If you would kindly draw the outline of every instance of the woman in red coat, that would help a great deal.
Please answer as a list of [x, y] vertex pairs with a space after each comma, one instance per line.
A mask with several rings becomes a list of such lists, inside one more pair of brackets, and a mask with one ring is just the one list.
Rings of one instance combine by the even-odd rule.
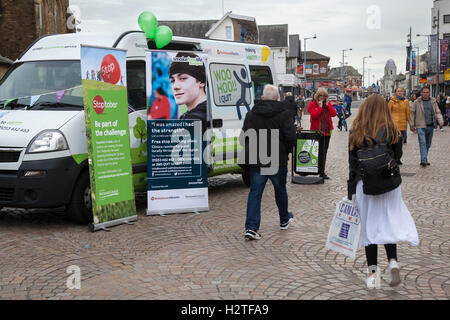
[[322, 165], [322, 175], [324, 179], [329, 179], [325, 172], [325, 168], [327, 152], [331, 135], [331, 130], [333, 130], [333, 123], [331, 118], [337, 115], [336, 111], [328, 100], [328, 94], [326, 88], [319, 88], [314, 96], [314, 100], [309, 104], [308, 111], [310, 115], [310, 119], [311, 125], [310, 130], [320, 131], [323, 138], [322, 148], [320, 148], [321, 156], [323, 160]]

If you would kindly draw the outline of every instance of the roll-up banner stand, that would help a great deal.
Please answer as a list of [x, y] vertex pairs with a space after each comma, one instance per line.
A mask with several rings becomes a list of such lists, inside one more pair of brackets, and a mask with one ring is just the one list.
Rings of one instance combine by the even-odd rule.
[[93, 217], [94, 222], [88, 225], [90, 231], [105, 230], [109, 227], [125, 223], [130, 223], [137, 220], [132, 177], [132, 166], [131, 162], [126, 79], [126, 51], [116, 49], [87, 46], [81, 45], [81, 70], [85, 116], [90, 181]]
[[297, 130], [297, 142], [294, 148], [294, 158], [292, 162], [292, 183], [299, 184], [324, 184], [323, 174], [324, 172], [322, 155], [320, 151], [323, 147], [323, 138], [319, 131], [301, 130]]
[[209, 211], [208, 194], [207, 168], [203, 155], [206, 144], [203, 140], [207, 115], [206, 73], [207, 55], [202, 53], [192, 52], [187, 53], [170, 51], [150, 51], [146, 52], [148, 112], [147, 128], [148, 136], [148, 192], [147, 215], [161, 215], [171, 213], [183, 213]]

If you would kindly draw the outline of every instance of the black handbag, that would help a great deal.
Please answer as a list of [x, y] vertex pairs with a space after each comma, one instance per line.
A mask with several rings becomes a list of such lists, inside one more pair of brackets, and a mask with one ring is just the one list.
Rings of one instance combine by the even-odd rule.
[[375, 140], [367, 136], [364, 137], [364, 141], [360, 149], [356, 152], [361, 176], [363, 183], [363, 193], [370, 195], [377, 195], [385, 193], [395, 189], [400, 185], [402, 181], [398, 164], [394, 158], [392, 148], [385, 142], [380, 142], [385, 130], [380, 130]]

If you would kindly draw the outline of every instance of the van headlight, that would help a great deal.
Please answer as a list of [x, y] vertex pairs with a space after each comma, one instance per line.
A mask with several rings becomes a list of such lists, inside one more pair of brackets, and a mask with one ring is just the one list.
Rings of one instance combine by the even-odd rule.
[[38, 134], [32, 141], [29, 145], [27, 149], [26, 153], [49, 152], [67, 150], [68, 146], [67, 142], [64, 136], [60, 131], [56, 130], [47, 130]]

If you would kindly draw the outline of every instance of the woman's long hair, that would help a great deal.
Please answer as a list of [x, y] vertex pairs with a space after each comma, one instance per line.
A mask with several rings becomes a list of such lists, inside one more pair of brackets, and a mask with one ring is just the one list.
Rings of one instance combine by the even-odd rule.
[[381, 96], [377, 94], [372, 94], [363, 102], [359, 109], [358, 113], [353, 121], [350, 136], [350, 150], [360, 147], [363, 142], [366, 135], [374, 139], [375, 139], [380, 129], [384, 127], [387, 128], [387, 133], [383, 136], [382, 141], [386, 141], [388, 134], [391, 138], [390, 144], [397, 143], [399, 136], [399, 130], [394, 122], [386, 100]]

